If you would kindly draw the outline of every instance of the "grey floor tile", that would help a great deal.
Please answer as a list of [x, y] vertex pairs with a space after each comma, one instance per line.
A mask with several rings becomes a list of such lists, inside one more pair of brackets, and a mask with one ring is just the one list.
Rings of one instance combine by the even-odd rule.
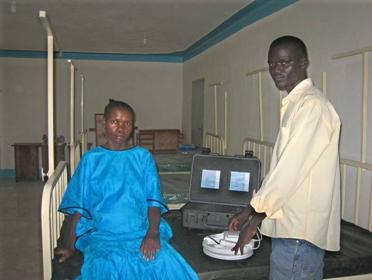
[[21, 279], [35, 280], [42, 279], [41, 233], [40, 228], [40, 205], [43, 182], [16, 182], [11, 179], [5, 179], [1, 178], [0, 183], [0, 279], [14, 280]]

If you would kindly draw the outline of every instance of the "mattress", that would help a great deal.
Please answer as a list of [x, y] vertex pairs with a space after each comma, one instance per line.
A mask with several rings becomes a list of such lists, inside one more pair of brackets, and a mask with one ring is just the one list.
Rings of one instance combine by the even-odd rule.
[[192, 159], [193, 155], [191, 154], [174, 153], [172, 154], [155, 154], [153, 155], [158, 167], [160, 173], [165, 172], [189, 172], [191, 171]]
[[[227, 261], [214, 259], [207, 256], [202, 252], [202, 245], [203, 237], [211, 233], [210, 231], [192, 230], [187, 229], [182, 226], [182, 216], [180, 211], [170, 211], [165, 217], [170, 224], [173, 230], [173, 235], [172, 244], [178, 250], [197, 272], [201, 280], [213, 279], [220, 280], [238, 280], [248, 279], [253, 280], [264, 279], [268, 279], [269, 265], [269, 259], [271, 248], [271, 243], [269, 238], [265, 237], [263, 239], [260, 248], [254, 252], [253, 256], [245, 260], [235, 261]], [[366, 230], [349, 223], [343, 221], [341, 227], [341, 251], [337, 252], [326, 252], [325, 257], [324, 278], [329, 278], [372, 273], [372, 234]], [[83, 262], [82, 254], [76, 253], [73, 257], [61, 264], [53, 259], [53, 279], [73, 279], [79, 275], [80, 269]], [[63, 242], [64, 232], [62, 232], [60, 242]]]

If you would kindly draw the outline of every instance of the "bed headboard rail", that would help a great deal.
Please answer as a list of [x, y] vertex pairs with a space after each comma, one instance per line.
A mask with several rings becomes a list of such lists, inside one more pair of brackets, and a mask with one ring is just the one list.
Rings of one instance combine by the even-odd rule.
[[77, 167], [81, 157], [82, 143], [80, 142], [76, 142], [71, 144], [70, 145], [70, 165], [71, 177], [73, 174]]
[[342, 218], [347, 221], [367, 229], [372, 233], [372, 164], [361, 162], [363, 161], [358, 161], [346, 159], [340, 159], [341, 169], [341, 195], [342, 199], [341, 203], [342, 207]]
[[220, 155], [224, 155], [226, 150], [226, 144], [225, 139], [221, 136], [214, 134], [210, 133], [206, 133], [205, 138], [205, 147], [210, 148], [212, 153], [216, 153]]
[[41, 212], [42, 247], [43, 265], [43, 279], [51, 279], [52, 273], [52, 267], [53, 251], [57, 244], [57, 240], [60, 235], [60, 230], [65, 216], [57, 211], [68, 183], [68, 173], [66, 161], [60, 161], [57, 167], [51, 175], [45, 185], [42, 193]]
[[251, 138], [244, 138], [243, 143], [242, 154], [244, 155], [246, 151], [252, 151], [254, 156], [256, 156], [261, 162], [261, 170], [262, 170], [261, 174], [262, 178], [264, 177], [269, 170], [272, 153], [274, 145], [273, 143], [268, 142], [255, 139]]
[[[342, 219], [361, 227], [367, 229], [372, 232], [372, 164], [346, 159], [340, 159], [341, 175], [341, 215]], [[274, 143], [272, 143], [251, 138], [246, 138], [243, 140], [242, 151], [242, 155], [248, 150], [254, 153], [252, 154], [261, 160], [262, 172], [263, 178], [269, 170]]]

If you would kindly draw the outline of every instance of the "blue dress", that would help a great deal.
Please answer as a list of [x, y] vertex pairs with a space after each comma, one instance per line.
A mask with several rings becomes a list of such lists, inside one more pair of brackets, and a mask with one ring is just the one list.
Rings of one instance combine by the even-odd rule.
[[102, 147], [98, 147], [86, 153], [82, 158], [69, 184], [58, 211], [72, 215], [77, 211], [82, 215], [76, 227], [77, 240], [75, 245], [84, 255], [84, 262], [79, 279], [152, 279], [170, 279], [175, 280], [198, 279], [197, 274], [174, 248], [168, 243], [172, 235], [172, 231], [168, 223], [162, 217], [159, 225], [160, 249], [155, 259], [148, 262], [144, 259], [139, 247], [146, 234], [149, 225], [148, 216], [148, 206], [159, 207], [162, 214], [168, 211], [167, 207], [163, 198], [156, 166], [150, 152], [143, 148], [137, 146], [126, 150], [114, 151]]

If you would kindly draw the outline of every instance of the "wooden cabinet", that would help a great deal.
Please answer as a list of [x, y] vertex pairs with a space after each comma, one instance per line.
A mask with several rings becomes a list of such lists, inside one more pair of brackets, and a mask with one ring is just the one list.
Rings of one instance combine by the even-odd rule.
[[137, 134], [137, 144], [146, 148], [150, 150], [155, 153], [160, 152], [176, 152], [178, 145], [182, 143], [183, 139], [183, 135], [179, 129], [153, 129], [149, 130], [140, 130]]
[[39, 147], [42, 145], [39, 143], [13, 143], [15, 159], [15, 165], [16, 181], [23, 180], [36, 180], [40, 179], [39, 162]]
[[[40, 166], [44, 174], [47, 174], [49, 168], [48, 161], [48, 147], [46, 144], [38, 143], [16, 143], [12, 145], [14, 148], [15, 161], [15, 165], [16, 181], [25, 180], [37, 180], [41, 179], [41, 173]], [[59, 161], [65, 160], [65, 151], [66, 143], [59, 143], [55, 145], [55, 168]], [[39, 157], [40, 149], [41, 147], [41, 162]]]

